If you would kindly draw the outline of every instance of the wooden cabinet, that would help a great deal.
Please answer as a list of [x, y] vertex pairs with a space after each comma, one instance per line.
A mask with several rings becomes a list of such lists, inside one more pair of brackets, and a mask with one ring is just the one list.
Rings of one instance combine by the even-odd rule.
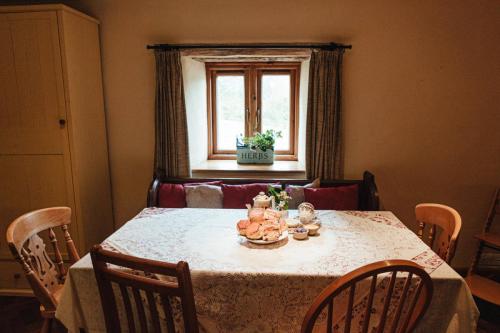
[[22, 293], [18, 288], [27, 288], [23, 276], [18, 274], [20, 270], [13, 261], [5, 240], [5, 230], [13, 219], [29, 211], [45, 207], [62, 205], [72, 207], [73, 219], [70, 231], [81, 254], [86, 253], [92, 245], [101, 241], [113, 231], [112, 209], [99, 44], [98, 21], [88, 16], [63, 5], [35, 5], [31, 6], [0, 6], [0, 235], [0, 294]]

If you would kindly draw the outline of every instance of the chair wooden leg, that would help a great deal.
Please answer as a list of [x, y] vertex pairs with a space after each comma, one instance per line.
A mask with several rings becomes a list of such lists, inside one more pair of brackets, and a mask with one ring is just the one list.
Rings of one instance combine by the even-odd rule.
[[53, 320], [52, 318], [45, 318], [41, 329], [41, 333], [50, 333], [52, 328]]

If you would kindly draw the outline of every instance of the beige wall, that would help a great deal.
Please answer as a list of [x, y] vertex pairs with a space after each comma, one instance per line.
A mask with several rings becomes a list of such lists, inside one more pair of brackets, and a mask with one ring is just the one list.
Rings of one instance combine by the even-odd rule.
[[472, 235], [480, 230], [494, 186], [500, 184], [500, 69], [500, 8], [498, 0], [484, 1], [288, 1], [250, 0], [228, 1], [142, 1], [82, 0], [66, 2], [101, 20], [102, 55], [115, 214], [118, 226], [145, 206], [146, 190], [152, 175], [154, 115], [154, 61], [152, 53], [144, 49], [147, 43], [170, 42], [249, 42], [334, 41], [351, 43], [354, 49], [346, 52], [344, 70], [345, 168], [347, 177], [359, 178], [365, 168], [375, 173], [384, 208], [392, 211], [409, 226], [413, 224], [413, 206], [419, 202], [428, 201], [441, 202], [455, 207], [463, 216], [463, 229], [454, 265], [460, 267], [468, 265], [475, 246]]

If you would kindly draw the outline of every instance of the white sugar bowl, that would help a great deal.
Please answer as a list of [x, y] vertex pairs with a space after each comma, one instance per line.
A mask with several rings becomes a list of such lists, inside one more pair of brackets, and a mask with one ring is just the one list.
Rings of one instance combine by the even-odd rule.
[[301, 211], [300, 213], [299, 211], [299, 219], [302, 224], [308, 224], [312, 223], [315, 216], [314, 212], [305, 211]]
[[301, 203], [298, 207], [299, 217], [300, 222], [305, 225], [306, 224], [312, 223], [315, 216], [314, 206], [310, 203], [304, 202], [305, 203]]

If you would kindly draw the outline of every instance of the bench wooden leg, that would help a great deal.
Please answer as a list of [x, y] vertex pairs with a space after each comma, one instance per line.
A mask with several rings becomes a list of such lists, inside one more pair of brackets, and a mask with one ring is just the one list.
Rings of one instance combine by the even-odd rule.
[[50, 333], [51, 331], [53, 319], [49, 318], [45, 318], [41, 329], [41, 333]]

